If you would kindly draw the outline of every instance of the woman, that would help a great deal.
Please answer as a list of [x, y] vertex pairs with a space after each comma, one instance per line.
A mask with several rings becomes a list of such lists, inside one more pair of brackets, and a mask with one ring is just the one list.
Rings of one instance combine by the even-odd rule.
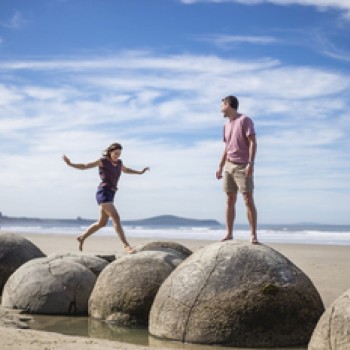
[[79, 243], [79, 250], [82, 251], [84, 242], [88, 237], [107, 224], [109, 218], [111, 218], [115, 229], [124, 246], [125, 251], [130, 254], [135, 252], [126, 239], [124, 231], [121, 224], [120, 217], [115, 207], [113, 202], [121, 172], [129, 174], [143, 174], [151, 168], [147, 167], [140, 171], [133, 170], [124, 166], [122, 160], [119, 159], [122, 151], [122, 146], [117, 143], [112, 143], [104, 152], [102, 158], [92, 162], [83, 164], [81, 163], [72, 163], [68, 157], [64, 155], [63, 158], [67, 165], [77, 169], [84, 170], [99, 167], [99, 173], [101, 180], [96, 193], [96, 200], [100, 207], [100, 218], [94, 223], [81, 235], [77, 239]]

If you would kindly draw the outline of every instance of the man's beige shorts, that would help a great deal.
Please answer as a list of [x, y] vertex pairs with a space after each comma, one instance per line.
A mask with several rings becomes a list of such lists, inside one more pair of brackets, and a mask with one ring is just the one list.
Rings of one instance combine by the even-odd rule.
[[242, 193], [253, 192], [254, 186], [253, 177], [247, 177], [245, 174], [246, 165], [242, 164], [237, 164], [227, 161], [226, 162], [224, 168], [224, 191], [227, 193], [237, 192], [238, 191]]

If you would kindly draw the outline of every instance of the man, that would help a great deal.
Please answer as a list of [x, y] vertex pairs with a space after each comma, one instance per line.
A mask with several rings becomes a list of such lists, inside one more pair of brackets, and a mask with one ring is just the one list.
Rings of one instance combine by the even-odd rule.
[[216, 175], [217, 179], [221, 179], [224, 171], [224, 190], [227, 194], [226, 213], [226, 219], [227, 233], [223, 241], [229, 240], [233, 239], [233, 228], [235, 217], [235, 210], [237, 198], [237, 192], [241, 191], [246, 207], [248, 220], [250, 225], [251, 235], [251, 242], [256, 245], [258, 242], [256, 230], [257, 222], [257, 213], [254, 201], [253, 194], [254, 185], [253, 182], [254, 162], [257, 146], [255, 131], [253, 122], [248, 116], [238, 113], [239, 100], [234, 96], [228, 96], [222, 99], [221, 111], [228, 120], [224, 126], [224, 137], [225, 149], [220, 162]]

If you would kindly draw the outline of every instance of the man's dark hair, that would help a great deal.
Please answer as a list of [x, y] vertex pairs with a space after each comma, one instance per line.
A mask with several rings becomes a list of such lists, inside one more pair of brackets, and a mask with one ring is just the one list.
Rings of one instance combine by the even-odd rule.
[[238, 110], [239, 104], [239, 102], [236, 96], [231, 95], [224, 97], [224, 101], [228, 102], [231, 107], [236, 110]]

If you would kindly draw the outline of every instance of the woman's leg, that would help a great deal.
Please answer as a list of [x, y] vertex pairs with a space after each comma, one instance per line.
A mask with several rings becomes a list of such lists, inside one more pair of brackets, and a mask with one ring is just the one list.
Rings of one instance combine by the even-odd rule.
[[120, 217], [113, 203], [102, 203], [101, 206], [111, 219], [112, 219], [113, 225], [117, 233], [119, 238], [122, 242], [124, 246], [125, 251], [128, 253], [132, 253], [136, 252], [134, 250], [127, 241], [125, 235], [124, 231], [121, 224]]
[[79, 250], [82, 251], [83, 249], [83, 244], [86, 238], [87, 238], [95, 232], [106, 225], [108, 221], [109, 217], [107, 213], [106, 213], [101, 204], [100, 209], [100, 215], [99, 219], [88, 228], [83, 234], [78, 237], [77, 238], [77, 239], [79, 243]]

